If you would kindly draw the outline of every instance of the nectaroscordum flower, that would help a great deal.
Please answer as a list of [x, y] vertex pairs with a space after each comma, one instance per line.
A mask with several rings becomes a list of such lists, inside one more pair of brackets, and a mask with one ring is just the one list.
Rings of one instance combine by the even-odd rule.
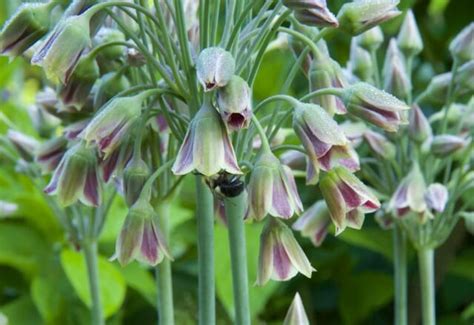
[[226, 85], [230, 80], [234, 74], [235, 66], [235, 61], [230, 52], [218, 47], [211, 47], [202, 50], [198, 57], [196, 64], [197, 76], [199, 81], [204, 88], [204, 91], [209, 91]]
[[60, 162], [63, 156], [67, 149], [68, 141], [63, 137], [56, 137], [58, 138], [53, 138], [40, 145], [37, 151], [36, 150], [35, 160], [40, 166], [43, 173], [51, 172], [56, 169]]
[[435, 211], [439, 213], [443, 212], [447, 203], [449, 195], [447, 188], [442, 184], [438, 183], [434, 183], [429, 185], [424, 194], [425, 201], [429, 209]]
[[380, 202], [371, 191], [355, 176], [343, 167], [336, 167], [327, 173], [325, 177], [321, 180], [320, 188], [329, 210], [332, 220], [336, 227], [336, 234], [340, 233], [347, 227], [360, 229], [364, 220], [364, 214], [376, 211], [380, 206]]
[[260, 238], [259, 262], [258, 267], [256, 285], [263, 285], [271, 279], [278, 281], [285, 281], [290, 279], [300, 273], [309, 278], [314, 270], [306, 256], [293, 235], [292, 231], [281, 221], [275, 218], [271, 218], [264, 228]]
[[170, 259], [172, 259], [171, 255], [168, 250], [166, 243], [160, 231], [159, 226], [158, 217], [153, 208], [147, 200], [140, 198], [129, 210], [120, 234], [116, 242], [116, 251], [114, 257], [117, 258], [121, 265], [125, 265], [129, 263], [134, 259], [153, 266], [161, 262], [165, 256]]
[[212, 107], [210, 103], [204, 103], [191, 122], [172, 169], [173, 173], [177, 175], [183, 175], [191, 172], [195, 170], [200, 173], [206, 176], [212, 176], [223, 170], [230, 174], [241, 174], [237, 161], [234, 150], [225, 126], [218, 112]]
[[52, 177], [50, 182], [44, 190], [48, 195], [57, 194], [58, 201], [64, 206], [68, 206], [79, 200], [83, 203], [90, 206], [99, 206], [101, 199], [101, 194], [100, 183], [98, 177], [97, 159], [96, 155], [95, 148], [87, 148], [85, 143], [81, 142], [68, 149], [62, 158]]
[[331, 219], [329, 211], [325, 201], [318, 201], [305, 211], [292, 226], [293, 229], [301, 232], [301, 235], [310, 239], [313, 244], [317, 247], [321, 245], [327, 234], [331, 223]]
[[295, 180], [289, 167], [282, 165], [278, 159], [271, 152], [264, 150], [258, 158], [254, 166], [250, 179], [248, 187], [249, 203], [248, 215], [257, 220], [261, 220], [268, 214], [274, 217], [278, 217], [286, 219], [291, 218], [295, 213], [299, 214], [303, 209], [299, 195], [296, 188]]
[[251, 100], [251, 89], [245, 80], [238, 76], [234, 75], [224, 87], [218, 89], [217, 100], [219, 111], [225, 124], [230, 131], [238, 130], [242, 128], [247, 128], [249, 125], [252, 113]]
[[389, 209], [394, 212], [397, 217], [402, 217], [407, 216], [410, 211], [422, 216], [424, 215], [426, 208], [426, 203], [424, 198], [424, 194], [426, 189], [426, 185], [419, 166], [416, 162], [410, 172], [400, 183], [392, 197], [389, 204]]
[[446, 134], [437, 135], [432, 138], [431, 145], [431, 153], [436, 156], [444, 157], [460, 150], [464, 148], [468, 145], [470, 140], [465, 138], [461, 136]]

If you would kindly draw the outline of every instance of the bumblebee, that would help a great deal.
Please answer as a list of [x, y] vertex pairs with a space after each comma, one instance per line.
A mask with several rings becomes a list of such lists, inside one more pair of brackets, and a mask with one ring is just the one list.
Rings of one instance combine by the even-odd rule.
[[242, 193], [245, 187], [244, 182], [240, 180], [240, 176], [230, 174], [222, 172], [215, 178], [210, 178], [206, 181], [215, 194], [222, 197], [230, 197], [228, 198], [236, 197]]

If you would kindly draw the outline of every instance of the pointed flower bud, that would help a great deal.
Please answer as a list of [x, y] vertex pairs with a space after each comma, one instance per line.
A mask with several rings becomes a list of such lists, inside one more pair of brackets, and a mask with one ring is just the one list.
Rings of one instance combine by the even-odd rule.
[[60, 162], [63, 156], [67, 149], [68, 141], [63, 137], [56, 137], [58, 138], [53, 138], [40, 145], [36, 153], [35, 161], [39, 164], [41, 169], [43, 173], [47, 173], [51, 172], [56, 169]]
[[101, 199], [101, 193], [100, 184], [97, 171], [97, 158], [94, 148], [87, 148], [82, 141], [67, 150], [55, 171], [48, 186], [44, 189], [45, 193], [50, 195], [57, 194], [59, 203], [64, 206], [68, 206], [79, 200], [83, 203], [90, 206], [99, 206]]
[[223, 170], [231, 174], [241, 174], [232, 144], [224, 124], [218, 112], [208, 103], [204, 103], [189, 125], [186, 135], [179, 151], [175, 162], [172, 168], [173, 173], [177, 175], [183, 175], [191, 172], [194, 170], [206, 176], [212, 176]]
[[353, 74], [362, 81], [370, 82], [372, 77], [374, 68], [372, 60], [369, 52], [357, 45], [356, 39], [352, 39], [351, 45], [350, 56], [350, 66]]
[[400, 99], [406, 99], [411, 92], [411, 84], [409, 76], [408, 76], [402, 55], [398, 48], [397, 43], [395, 39], [391, 39], [385, 59], [384, 67], [383, 71], [384, 77], [384, 89], [396, 97]]
[[160, 231], [158, 217], [149, 202], [141, 197], [129, 210], [120, 234], [116, 242], [116, 249], [115, 256], [123, 267], [134, 259], [141, 262], [154, 266], [161, 262], [165, 256], [171, 260], [172, 258], [168, 250], [167, 245]]
[[292, 231], [281, 221], [272, 217], [264, 228], [260, 238], [259, 264], [258, 267], [256, 284], [261, 286], [268, 282], [271, 278], [276, 281], [286, 281], [296, 276], [298, 272], [309, 278], [314, 270], [306, 256], [293, 235]]
[[124, 97], [118, 97], [113, 99], [109, 102], [94, 117], [80, 136], [89, 143], [93, 142], [97, 143], [99, 150], [107, 156], [111, 154], [120, 144], [123, 141], [130, 129], [139, 118], [141, 113], [143, 101], [147, 98], [147, 91], [134, 96]]
[[354, 171], [359, 169], [359, 162], [358, 157], [354, 150], [350, 147], [349, 142], [336, 122], [320, 106], [312, 104], [301, 104], [294, 107], [293, 124], [293, 128], [303, 144], [317, 175], [320, 169], [327, 171], [336, 166], [344, 166], [350, 170]]
[[[311, 91], [315, 91], [319, 89], [330, 88], [343, 88], [347, 86], [348, 82], [344, 76], [341, 68], [337, 62], [331, 59], [328, 55], [322, 54], [321, 56], [313, 58], [309, 71], [310, 79], [310, 87]], [[331, 116], [335, 114], [345, 114], [347, 111], [342, 100], [338, 97], [334, 95], [323, 95], [321, 96], [317, 96], [312, 99], [312, 102], [319, 105], [325, 109]]]
[[209, 91], [226, 85], [234, 74], [235, 66], [235, 61], [231, 53], [221, 48], [215, 47], [211, 47], [203, 50], [200, 53], [196, 63], [197, 75], [199, 81], [202, 85], [205, 91]]
[[238, 130], [242, 128], [248, 128], [252, 114], [251, 101], [251, 90], [246, 81], [240, 77], [234, 75], [224, 87], [218, 89], [217, 98], [218, 107], [223, 120], [227, 127], [231, 131]]
[[[104, 44], [112, 42], [125, 42], [125, 36], [120, 30], [112, 28], [106, 27], [101, 27], [93, 39], [92, 43], [94, 47]], [[99, 58], [111, 61], [119, 59], [124, 53], [123, 50], [123, 46], [118, 45], [116, 46], [109, 46], [100, 51]]]
[[18, 153], [24, 160], [28, 161], [32, 160], [38, 147], [39, 147], [39, 143], [36, 139], [21, 132], [12, 130], [8, 130], [7, 137], [10, 142], [14, 146]]
[[124, 190], [125, 200], [128, 206], [132, 206], [138, 199], [146, 182], [150, 175], [150, 170], [147, 164], [140, 158], [134, 157], [127, 165], [124, 170], [123, 179], [124, 184], [123, 185]]
[[341, 29], [355, 36], [400, 14], [401, 13], [397, 8], [399, 1], [393, 0], [360, 0], [344, 4], [341, 8], [337, 16]]
[[379, 26], [376, 26], [372, 28], [361, 34], [356, 38], [357, 44], [358, 45], [367, 51], [374, 51], [378, 49], [383, 42], [384, 40], [384, 36], [382, 30]]
[[470, 61], [474, 59], [474, 22], [472, 22], [462, 30], [451, 42], [449, 48], [452, 56], [460, 62]]
[[423, 143], [426, 140], [432, 136], [432, 129], [430, 124], [428, 120], [419, 106], [415, 104], [412, 108], [409, 119], [409, 125], [408, 129], [410, 137], [415, 141], [419, 143]]
[[101, 107], [117, 94], [126, 89], [130, 88], [130, 83], [126, 77], [120, 72], [111, 72], [102, 76], [99, 81], [96, 89], [93, 103], [94, 107]]
[[396, 149], [394, 144], [389, 141], [385, 136], [379, 133], [369, 130], [364, 133], [364, 137], [367, 142], [372, 150], [377, 154], [387, 160], [391, 160], [395, 158], [396, 153]]
[[397, 40], [398, 46], [405, 56], [408, 57], [416, 55], [422, 51], [423, 47], [423, 42], [412, 10], [408, 10], [399, 32]]
[[287, 166], [281, 164], [280, 162], [271, 152], [263, 151], [258, 158], [254, 166], [250, 179], [248, 187], [249, 203], [248, 215], [257, 220], [262, 220], [268, 213], [272, 216], [287, 219], [291, 218], [295, 214], [301, 213], [303, 209], [292, 172]]
[[398, 217], [404, 217], [410, 212], [414, 212], [421, 216], [423, 215], [426, 209], [426, 203], [424, 197], [426, 187], [423, 175], [418, 164], [415, 162], [409, 174], [401, 181], [391, 199], [389, 205], [389, 209]]
[[445, 134], [439, 135], [433, 137], [431, 144], [431, 153], [436, 156], [441, 157], [445, 157], [466, 147], [469, 144], [470, 140], [460, 136]]
[[410, 108], [403, 102], [393, 96], [366, 83], [357, 83], [348, 88], [345, 92], [343, 98], [347, 108], [350, 113], [384, 129], [389, 132], [396, 132], [400, 124], [407, 124], [402, 113]]
[[284, 3], [289, 9], [295, 10], [294, 14], [296, 19], [301, 23], [308, 26], [325, 27], [338, 27], [338, 21], [334, 14], [330, 12], [328, 8], [325, 0], [285, 0]]
[[308, 318], [304, 309], [304, 306], [300, 296], [298, 293], [296, 293], [292, 303], [288, 311], [284, 320], [283, 325], [308, 325], [310, 324]]
[[331, 219], [329, 211], [325, 201], [318, 201], [305, 211], [292, 226], [293, 229], [301, 232], [301, 235], [310, 239], [314, 246], [319, 247], [322, 243], [328, 233], [329, 228], [331, 224]]
[[[474, 60], [470, 60], [462, 65], [463, 66], [460, 66], [457, 74], [456, 81], [458, 84], [459, 91], [462, 95], [465, 92], [471, 93], [471, 96], [474, 92]], [[474, 44], [474, 39], [472, 41]]]
[[88, 56], [88, 55], [81, 58], [78, 62], [67, 83], [60, 86], [58, 93], [63, 105], [67, 107], [72, 107], [80, 111], [81, 109], [87, 101], [92, 88], [94, 84], [99, 77], [99, 67], [94, 57]]
[[86, 47], [91, 45], [89, 22], [90, 24], [90, 17], [87, 13], [77, 16], [71, 16], [59, 22], [57, 25], [33, 56], [31, 62], [36, 65], [40, 65], [45, 71], [47, 77], [53, 81], [59, 80], [63, 83], [67, 83], [79, 60]]
[[48, 31], [51, 19], [50, 13], [57, 3], [54, 1], [47, 3], [26, 3], [22, 4], [8, 21], [4, 25], [0, 33], [0, 54], [11, 56], [19, 56], [45, 35]]
[[364, 214], [376, 211], [380, 207], [380, 203], [373, 193], [355, 176], [346, 169], [342, 167], [336, 167], [327, 173], [325, 177], [321, 180], [320, 187], [323, 196], [327, 204], [331, 218], [336, 227], [336, 235], [341, 233], [347, 227], [356, 229], [360, 229], [364, 220]]
[[435, 211], [440, 213], [443, 212], [447, 203], [449, 194], [447, 188], [443, 185], [439, 183], [434, 183], [429, 185], [424, 194], [424, 197], [428, 208]]

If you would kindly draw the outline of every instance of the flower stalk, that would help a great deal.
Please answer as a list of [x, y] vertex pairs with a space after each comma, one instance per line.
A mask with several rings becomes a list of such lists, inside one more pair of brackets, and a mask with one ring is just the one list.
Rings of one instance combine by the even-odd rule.
[[88, 277], [89, 281], [89, 287], [91, 298], [91, 325], [104, 325], [105, 322], [102, 310], [102, 304], [100, 294], [99, 277], [98, 260], [98, 256], [97, 241], [94, 239], [89, 239], [83, 241], [83, 252], [87, 268]]
[[406, 254], [407, 250], [407, 246], [406, 235], [398, 223], [395, 223], [393, 230], [393, 245], [394, 261], [395, 293], [395, 297], [394, 312], [395, 316], [394, 325], [407, 325], [407, 258]]
[[422, 304], [422, 313], [423, 325], [432, 325], [436, 324], [435, 309], [435, 294], [434, 271], [434, 249], [425, 247], [418, 248], [418, 255], [419, 269], [420, 281]]

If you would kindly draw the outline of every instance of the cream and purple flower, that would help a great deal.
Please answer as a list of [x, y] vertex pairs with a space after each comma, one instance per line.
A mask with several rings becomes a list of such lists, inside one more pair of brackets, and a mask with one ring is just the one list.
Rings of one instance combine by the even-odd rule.
[[236, 131], [244, 128], [248, 128], [252, 114], [251, 99], [251, 89], [245, 80], [238, 76], [234, 75], [224, 87], [218, 89], [217, 98], [217, 102], [221, 116], [228, 129], [231, 131]]
[[331, 219], [329, 211], [325, 201], [318, 201], [305, 211], [291, 227], [295, 230], [300, 231], [301, 235], [310, 239], [313, 244], [317, 247], [319, 247], [327, 236], [329, 228], [331, 225]]

